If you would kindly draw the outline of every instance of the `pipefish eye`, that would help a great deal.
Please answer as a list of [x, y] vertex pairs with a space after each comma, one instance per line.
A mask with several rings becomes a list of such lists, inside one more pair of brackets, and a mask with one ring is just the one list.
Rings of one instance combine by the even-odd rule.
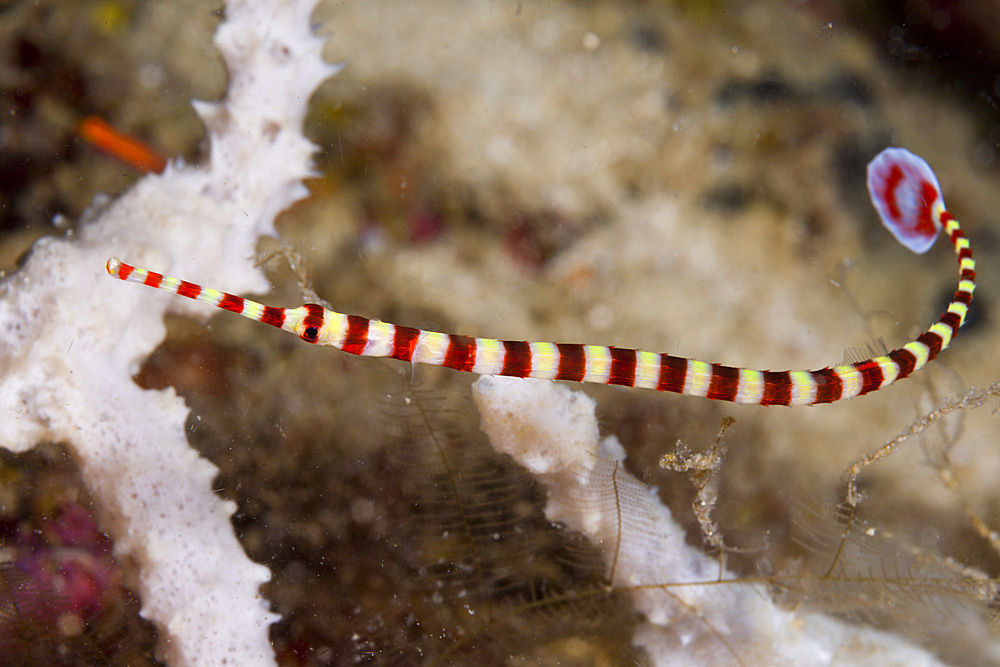
[[297, 327], [297, 332], [300, 338], [306, 342], [315, 344], [319, 342], [324, 335], [325, 323], [325, 311], [322, 306], [315, 304], [304, 304], [300, 310], [305, 312]]
[[309, 323], [304, 325], [301, 329], [299, 335], [302, 340], [309, 343], [316, 343], [319, 339], [321, 335], [322, 329], [321, 325]]

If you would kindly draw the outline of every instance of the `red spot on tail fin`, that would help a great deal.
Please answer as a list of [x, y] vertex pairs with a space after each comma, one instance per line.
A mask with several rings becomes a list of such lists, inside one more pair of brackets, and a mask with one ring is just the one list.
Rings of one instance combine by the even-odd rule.
[[868, 165], [867, 183], [872, 202], [883, 223], [900, 243], [916, 253], [924, 253], [933, 245], [941, 228], [940, 222], [935, 219], [933, 214], [935, 203], [942, 199], [940, 187], [932, 170], [924, 160], [904, 149], [888, 148], [879, 153]]

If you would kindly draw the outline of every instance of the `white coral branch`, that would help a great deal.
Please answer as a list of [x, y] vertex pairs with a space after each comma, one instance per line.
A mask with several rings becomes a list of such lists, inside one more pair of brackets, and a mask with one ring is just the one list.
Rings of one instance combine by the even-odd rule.
[[115, 540], [117, 556], [138, 564], [143, 615], [158, 624], [161, 650], [171, 665], [274, 665], [267, 627], [276, 619], [259, 595], [259, 586], [270, 578], [267, 568], [250, 562], [235, 538], [229, 519], [236, 506], [213, 495], [210, 483], [218, 470], [189, 447], [183, 429], [188, 410], [173, 391], [141, 391], [131, 379], [138, 364], [163, 338], [165, 310], [191, 307], [183, 300], [130, 288], [108, 278], [103, 263], [113, 255], [240, 292], [262, 292], [268, 284], [253, 262], [258, 237], [273, 233], [273, 216], [305, 192], [300, 180], [310, 173], [311, 146], [300, 133], [309, 95], [335, 69], [320, 59], [322, 41], [309, 32], [313, 0], [230, 1], [216, 39], [228, 68], [231, 83], [224, 102], [198, 105], [211, 137], [211, 156], [204, 168], [173, 164], [161, 175], [150, 175], [80, 228], [77, 238], [48, 238], [37, 242], [25, 266], [0, 285], [0, 426], [4, 447], [21, 452], [43, 441], [62, 441], [74, 452], [89, 490], [98, 502], [103, 526]]
[[736, 576], [720, 567], [718, 562], [686, 544], [685, 532], [659, 500], [656, 489], [643, 484], [624, 469], [624, 451], [614, 436], [600, 439], [593, 398], [548, 381], [484, 377], [472, 385], [483, 428], [496, 450], [509, 454], [543, 484], [548, 494], [546, 517], [584, 534], [603, 551], [611, 584], [630, 591], [635, 607], [648, 619], [637, 631], [633, 641], [647, 651], [654, 665], [869, 665], [873, 667], [942, 665], [934, 656], [893, 634], [850, 624], [821, 614], [789, 612], [776, 606], [759, 586], [736, 582]]

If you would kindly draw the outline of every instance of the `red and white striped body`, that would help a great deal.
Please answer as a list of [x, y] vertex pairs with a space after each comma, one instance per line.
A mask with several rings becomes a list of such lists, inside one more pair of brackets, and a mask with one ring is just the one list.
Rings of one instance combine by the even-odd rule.
[[869, 164], [868, 188], [884, 223], [903, 244], [917, 252], [925, 252], [943, 228], [959, 257], [960, 281], [953, 299], [939, 321], [915, 340], [883, 356], [813, 371], [755, 371], [649, 352], [595, 345], [493, 340], [426, 331], [327, 310], [314, 303], [291, 309], [264, 306], [243, 298], [131, 266], [113, 258], [107, 262], [108, 273], [121, 280], [140, 283], [200, 301], [294, 333], [307, 342], [331, 346], [355, 355], [392, 358], [481, 374], [630, 386], [748, 404], [773, 405], [809, 405], [846, 399], [876, 391], [920, 369], [950, 345], [966, 318], [975, 287], [975, 264], [968, 241], [955, 220], [946, 212], [936, 178], [923, 160], [902, 149], [886, 149]]

